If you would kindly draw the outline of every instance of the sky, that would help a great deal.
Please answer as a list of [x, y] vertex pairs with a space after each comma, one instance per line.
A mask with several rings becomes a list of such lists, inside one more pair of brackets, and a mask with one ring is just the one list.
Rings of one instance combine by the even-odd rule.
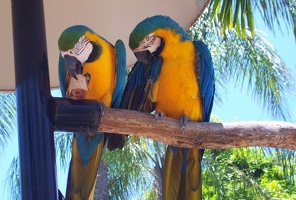
[[[253, 100], [245, 87], [235, 88], [233, 84], [227, 84], [228, 91], [226, 95], [222, 96], [224, 100], [222, 104], [214, 104], [212, 113], [220, 117], [225, 122], [232, 122], [237, 119], [240, 121], [260, 121], [273, 120], [266, 111], [262, 110], [262, 107]], [[292, 32], [287, 32], [284, 28], [283, 34], [276, 30], [276, 36], [265, 27], [262, 22], [257, 21], [256, 24], [257, 28], [264, 32], [259, 34], [269, 41], [275, 48], [284, 61], [287, 66], [291, 69], [292, 73], [296, 76], [296, 48], [294, 36]], [[12, 138], [4, 152], [0, 153], [0, 199], [8, 200], [7, 191], [6, 193], [7, 188], [4, 187], [4, 182], [7, 170], [11, 162], [13, 157], [18, 154], [17, 133]], [[65, 188], [67, 176], [67, 171], [61, 168], [59, 161], [57, 158], [57, 166], [58, 186], [64, 194]], [[292, 96], [288, 102], [291, 116], [291, 122], [296, 123], [296, 107], [295, 94], [289, 96]], [[57, 96], [56, 91], [52, 96]]]

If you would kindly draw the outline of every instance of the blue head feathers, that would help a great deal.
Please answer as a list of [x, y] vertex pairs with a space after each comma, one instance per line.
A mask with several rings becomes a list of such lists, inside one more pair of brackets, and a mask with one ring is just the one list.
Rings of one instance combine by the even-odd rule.
[[74, 46], [81, 36], [85, 34], [86, 31], [88, 31], [92, 33], [94, 33], [95, 32], [86, 26], [82, 25], [75, 25], [70, 27], [69, 27], [63, 31], [58, 41], [58, 45], [60, 50], [65, 51], [74, 47]]
[[151, 17], [144, 20], [139, 23], [134, 29], [130, 35], [129, 40], [129, 45], [131, 49], [134, 49], [138, 47], [140, 43], [144, 38], [147, 35], [157, 30], [158, 29], [169, 29], [173, 30], [181, 35], [182, 35], [182, 40], [185, 40], [190, 39], [187, 35], [184, 29], [177, 23], [169, 17], [167, 16], [158, 15]]

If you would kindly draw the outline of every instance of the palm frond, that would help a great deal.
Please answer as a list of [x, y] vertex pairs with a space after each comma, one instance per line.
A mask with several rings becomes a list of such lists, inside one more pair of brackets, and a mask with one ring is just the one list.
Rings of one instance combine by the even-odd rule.
[[6, 177], [4, 185], [7, 189], [5, 190], [10, 192], [8, 196], [9, 196], [10, 199], [21, 199], [20, 188], [20, 171], [18, 157], [14, 157], [7, 172], [6, 173]]
[[214, 64], [217, 84], [223, 88], [223, 84], [230, 81], [234, 81], [236, 85], [239, 84], [242, 86], [246, 84], [252, 92], [252, 97], [261, 104], [263, 108], [268, 112], [276, 119], [289, 119], [289, 114], [286, 102], [288, 94], [295, 94], [295, 86], [291, 84], [295, 82], [295, 80], [289, 69], [285, 64], [272, 45], [268, 41], [261, 37], [257, 36], [253, 37], [251, 32], [247, 29], [245, 38], [241, 37], [234, 28], [226, 31], [222, 37], [221, 26], [217, 20], [206, 20], [207, 12], [205, 15], [200, 18], [189, 31], [190, 36], [195, 40], [200, 39], [204, 40], [211, 50]]
[[60, 159], [61, 168], [68, 170], [68, 168], [67, 164], [70, 158], [71, 158], [72, 142], [72, 138], [73, 134], [69, 132], [55, 132], [54, 135], [55, 146], [56, 152], [56, 157]]
[[292, 20], [292, 22], [295, 22], [291, 25], [293, 25], [294, 36], [296, 40], [296, 0], [286, 0], [286, 1], [288, 5], [289, 12], [291, 16]]
[[224, 44], [227, 53], [223, 58], [225, 62], [224, 68], [226, 75], [230, 75], [227, 77], [234, 77], [235, 83], [247, 84], [252, 93], [252, 97], [261, 104], [263, 108], [269, 112], [273, 118], [280, 118], [284, 120], [290, 119], [287, 106], [287, 94], [295, 92], [295, 86], [291, 84], [295, 82], [295, 80], [290, 71], [271, 44], [263, 38], [258, 36], [254, 38], [248, 34], [246, 40], [239, 41], [239, 39], [234, 31], [229, 33], [229, 37], [228, 35], [226, 41]]
[[4, 149], [5, 145], [10, 138], [11, 140], [11, 135], [15, 133], [17, 124], [16, 112], [15, 95], [14, 93], [0, 93], [0, 141], [0, 148]]
[[[268, 28], [273, 32], [277, 28], [283, 29], [283, 23], [289, 29], [291, 28], [295, 30], [295, 12], [295, 0], [291, 1], [287, 0], [271, 0], [267, 1], [249, 0], [222, 0], [224, 1], [216, 0], [212, 0], [209, 5], [209, 17], [212, 19], [216, 19], [221, 25], [221, 30], [222, 34], [226, 33], [230, 29], [234, 28], [240, 37], [246, 38], [246, 30], [248, 29], [250, 32], [252, 37], [255, 37], [255, 12], [259, 14], [265, 23]], [[276, 23], [278, 27], [274, 27]]]
[[288, 0], [278, 0], [260, 1], [252, 0], [252, 4], [253, 4], [255, 9], [258, 10], [263, 20], [270, 31], [274, 32], [275, 28], [276, 30], [275, 23], [280, 29], [283, 28], [284, 23], [288, 29], [290, 27], [293, 28], [295, 24], [295, 21], [293, 21], [293, 13], [290, 12], [289, 7], [293, 5], [294, 3], [294, 9], [295, 7], [295, 0], [290, 1]]
[[135, 143], [131, 142], [131, 139], [127, 139], [126, 144], [122, 150], [117, 149], [110, 152], [110, 151], [106, 149], [103, 159], [108, 167], [108, 179], [109, 195], [110, 199], [130, 199], [133, 197], [139, 199], [147, 188], [151, 188], [154, 182], [153, 172], [153, 153], [149, 149], [152, 144], [152, 140], [145, 140], [141, 137], [140, 141]]

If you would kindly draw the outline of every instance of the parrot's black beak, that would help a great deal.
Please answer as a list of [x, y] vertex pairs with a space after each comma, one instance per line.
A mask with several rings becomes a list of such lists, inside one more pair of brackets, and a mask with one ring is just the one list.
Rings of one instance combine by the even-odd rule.
[[147, 50], [143, 51], [135, 52], [134, 53], [137, 59], [145, 64], [151, 64], [155, 59], [154, 55], [149, 51]]
[[83, 67], [81, 63], [76, 57], [68, 55], [64, 55], [64, 59], [66, 68], [68, 72], [71, 76], [77, 80], [79, 79], [77, 77], [76, 74], [82, 74]]

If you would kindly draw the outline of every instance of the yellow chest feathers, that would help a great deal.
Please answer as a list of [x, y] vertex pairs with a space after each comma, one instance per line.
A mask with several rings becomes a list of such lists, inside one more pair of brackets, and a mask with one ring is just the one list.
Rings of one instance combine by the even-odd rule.
[[156, 111], [163, 112], [166, 116], [178, 119], [182, 117], [183, 115], [187, 115], [190, 119], [194, 121], [198, 121], [202, 119], [202, 106], [197, 80], [195, 66], [195, 52], [194, 47], [192, 41], [179, 42], [179, 38], [175, 40], [171, 38], [170, 42], [166, 40], [165, 47], [160, 55], [164, 58], [160, 74], [156, 82], [153, 87], [151, 95], [152, 101], [156, 103]]
[[115, 63], [115, 51], [113, 47], [107, 42], [101, 38], [96, 35], [92, 35], [88, 34], [90, 35], [85, 35], [92, 41], [94, 41], [102, 46], [102, 53], [98, 59], [93, 62], [89, 63], [85, 63], [83, 71], [83, 74], [89, 73], [91, 77], [88, 87], [89, 91], [88, 92], [87, 99], [95, 99], [104, 103], [108, 107], [110, 107], [113, 91], [115, 87], [116, 82]]

